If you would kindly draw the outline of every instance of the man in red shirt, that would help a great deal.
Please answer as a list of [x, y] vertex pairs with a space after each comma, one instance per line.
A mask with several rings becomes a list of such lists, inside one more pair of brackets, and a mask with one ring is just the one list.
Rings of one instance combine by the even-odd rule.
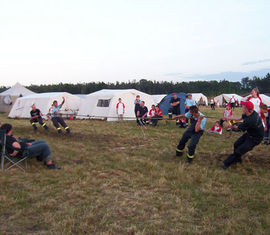
[[123, 122], [123, 116], [125, 112], [125, 107], [124, 102], [123, 104], [121, 98], [119, 98], [118, 101], [119, 101], [116, 106], [116, 112], [118, 116], [118, 122]]

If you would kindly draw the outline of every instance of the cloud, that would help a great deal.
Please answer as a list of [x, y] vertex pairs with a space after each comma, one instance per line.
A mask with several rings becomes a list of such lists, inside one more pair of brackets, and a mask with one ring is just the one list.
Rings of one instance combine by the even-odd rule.
[[246, 65], [244, 66], [248, 65], [251, 65], [260, 63], [269, 62], [270, 60], [270, 58], [267, 59], [259, 60], [246, 62], [241, 65]]
[[182, 73], [168, 73], [163, 75], [166, 75], [164, 76], [175, 77], [181, 76], [184, 74]]
[[270, 73], [270, 68], [265, 68], [261, 69], [247, 72], [239, 72], [227, 71], [218, 73], [208, 74], [195, 74], [187, 75], [180, 73], [171, 73], [165, 74], [165, 76], [169, 76], [168, 74], [178, 79], [182, 79], [191, 81], [192, 80], [222, 80], [224, 79], [232, 81], [239, 81], [243, 78], [245, 77], [249, 77], [251, 78], [255, 76], [259, 77], [263, 77], [266, 76], [267, 73]]

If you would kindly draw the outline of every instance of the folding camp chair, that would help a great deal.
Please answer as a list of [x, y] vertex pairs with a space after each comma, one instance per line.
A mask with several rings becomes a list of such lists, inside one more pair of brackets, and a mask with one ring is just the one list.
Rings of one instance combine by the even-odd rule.
[[[27, 167], [28, 152], [26, 151], [24, 151], [22, 156], [20, 157], [11, 157], [6, 150], [6, 135], [4, 130], [0, 130], [0, 137], [1, 157], [1, 170], [8, 170], [15, 166], [19, 168], [20, 170], [25, 171]], [[23, 167], [23, 163], [24, 161], [25, 165]], [[16, 150], [15, 147], [14, 150]]]

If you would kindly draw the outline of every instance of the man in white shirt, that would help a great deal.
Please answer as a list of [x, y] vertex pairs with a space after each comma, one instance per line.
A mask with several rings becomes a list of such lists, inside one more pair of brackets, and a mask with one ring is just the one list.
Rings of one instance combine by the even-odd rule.
[[123, 122], [123, 116], [125, 112], [125, 107], [124, 102], [123, 104], [121, 98], [120, 97], [118, 101], [119, 101], [116, 106], [116, 112], [118, 116], [118, 120], [119, 122]]

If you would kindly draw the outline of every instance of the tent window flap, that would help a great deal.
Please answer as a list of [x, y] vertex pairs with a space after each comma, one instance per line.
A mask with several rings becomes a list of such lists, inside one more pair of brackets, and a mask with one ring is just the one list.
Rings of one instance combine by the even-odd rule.
[[97, 105], [97, 107], [109, 107], [110, 101], [110, 99], [99, 99]]

